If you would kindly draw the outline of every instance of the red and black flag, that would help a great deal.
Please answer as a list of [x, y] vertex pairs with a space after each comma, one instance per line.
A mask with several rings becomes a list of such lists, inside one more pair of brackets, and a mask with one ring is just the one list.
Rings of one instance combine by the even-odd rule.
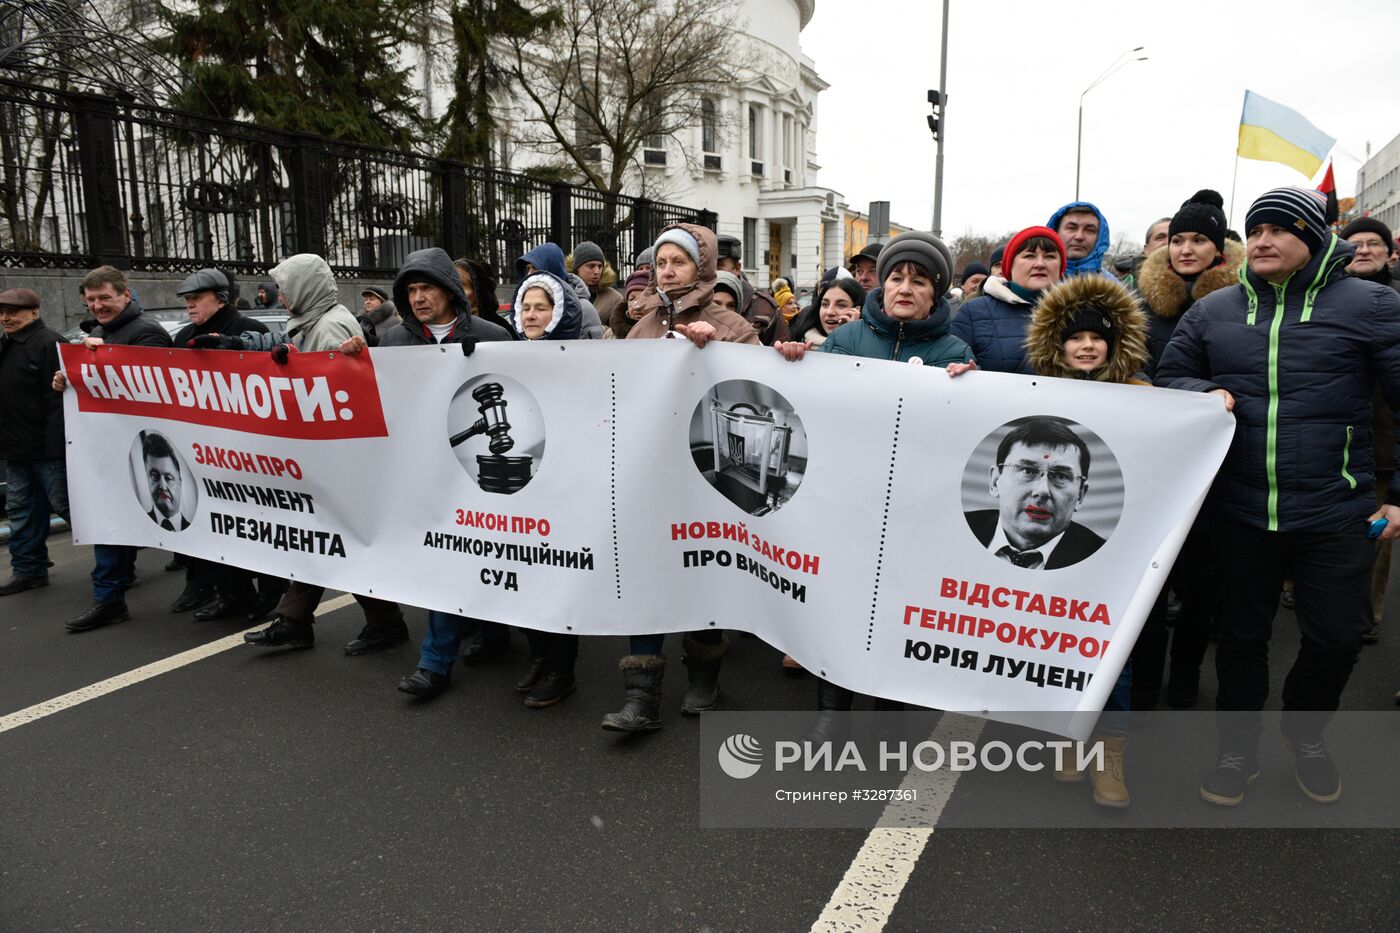
[[1326, 196], [1326, 222], [1331, 225], [1337, 222], [1339, 215], [1339, 205], [1336, 190], [1332, 163], [1329, 161], [1327, 169], [1321, 182], [1316, 189]]

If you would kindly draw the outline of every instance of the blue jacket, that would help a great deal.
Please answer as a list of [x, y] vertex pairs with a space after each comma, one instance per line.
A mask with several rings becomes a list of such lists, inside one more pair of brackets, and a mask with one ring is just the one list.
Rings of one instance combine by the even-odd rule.
[[[1377, 380], [1390, 407], [1400, 404], [1400, 296], [1394, 290], [1345, 275], [1355, 248], [1332, 235], [1327, 247], [1280, 285], [1273, 285], [1249, 271], [1239, 284], [1205, 295], [1184, 315], [1162, 357], [1156, 373], [1157, 386], [1195, 391], [1225, 388], [1235, 399], [1236, 432], [1207, 502], [1218, 516], [1265, 530], [1365, 534], [1364, 521], [1374, 510], [1374, 455], [1372, 441], [1372, 393]], [[1400, 476], [1391, 481], [1387, 500], [1400, 505]]]
[[962, 305], [951, 326], [951, 333], [969, 346], [980, 368], [985, 370], [1033, 375], [1033, 371], [1026, 359], [1025, 342], [1034, 307], [1009, 289], [1004, 278], [992, 276], [983, 283], [983, 295]]
[[973, 357], [963, 341], [949, 334], [950, 309], [946, 298], [941, 298], [929, 317], [922, 320], [900, 322], [883, 311], [883, 288], [875, 288], [867, 296], [860, 320], [850, 321], [836, 329], [819, 347], [821, 352], [906, 362], [918, 358], [923, 364], [944, 367], [952, 363], [972, 361]]
[[1098, 237], [1094, 247], [1088, 255], [1080, 259], [1072, 259], [1068, 260], [1065, 278], [1086, 273], [1101, 273], [1102, 261], [1110, 246], [1110, 231], [1106, 218], [1096, 206], [1090, 202], [1076, 201], [1062, 207], [1053, 214], [1046, 225], [1058, 233], [1059, 224], [1064, 215], [1073, 209], [1090, 210], [1098, 217], [1099, 223]]

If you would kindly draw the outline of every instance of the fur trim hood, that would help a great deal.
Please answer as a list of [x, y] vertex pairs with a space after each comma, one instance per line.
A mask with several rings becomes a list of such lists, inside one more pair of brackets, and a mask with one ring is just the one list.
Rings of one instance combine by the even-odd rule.
[[1135, 380], [1149, 356], [1146, 341], [1146, 318], [1129, 291], [1116, 280], [1103, 276], [1075, 276], [1056, 285], [1045, 294], [1033, 313], [1025, 342], [1028, 361], [1038, 375], [1068, 378], [1085, 378], [1081, 372], [1066, 365], [1063, 360], [1063, 330], [1079, 308], [1089, 304], [1107, 313], [1112, 321], [1116, 336], [1112, 355], [1106, 365], [1089, 375], [1092, 380], [1115, 383], [1128, 383]]
[[1171, 266], [1167, 247], [1160, 248], [1147, 257], [1140, 268], [1137, 279], [1137, 287], [1149, 309], [1159, 317], [1172, 318], [1177, 316], [1190, 304], [1213, 292], [1238, 282], [1238, 274], [1245, 257], [1245, 251], [1242, 245], [1231, 240], [1225, 240], [1225, 261], [1202, 272], [1197, 278], [1188, 296], [1186, 282]]

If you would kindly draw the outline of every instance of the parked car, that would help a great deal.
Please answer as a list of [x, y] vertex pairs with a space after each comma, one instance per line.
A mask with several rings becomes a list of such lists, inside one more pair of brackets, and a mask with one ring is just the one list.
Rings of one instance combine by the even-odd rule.
[[[189, 323], [189, 318], [184, 308], [167, 308], [146, 309], [145, 314], [158, 322], [172, 335]], [[285, 332], [288, 314], [282, 311], [262, 310], [242, 310], [241, 313], [266, 325], [275, 337], [280, 340]], [[80, 343], [88, 333], [84, 325], [91, 326], [91, 321], [85, 321], [83, 325], [73, 328], [63, 334], [65, 340], [71, 343]]]

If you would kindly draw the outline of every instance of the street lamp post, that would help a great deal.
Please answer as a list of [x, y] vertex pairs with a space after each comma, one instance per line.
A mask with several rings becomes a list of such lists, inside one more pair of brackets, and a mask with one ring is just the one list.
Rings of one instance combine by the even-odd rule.
[[936, 102], [930, 94], [930, 103], [935, 106], [936, 117], [930, 117], [930, 125], [935, 137], [936, 149], [934, 203], [932, 222], [932, 231], [935, 236], [942, 237], [941, 225], [944, 159], [943, 144], [946, 132], [947, 70], [947, 61], [949, 14], [949, 0], [944, 0], [942, 11], [942, 33], [941, 40], [939, 97]]
[[1136, 61], [1146, 61], [1148, 56], [1129, 57], [1144, 50], [1141, 46], [1127, 51], [1123, 53], [1081, 93], [1079, 100], [1078, 117], [1078, 128], [1076, 164], [1075, 201], [1079, 201], [1080, 181], [1080, 173], [1082, 161], [1082, 141], [1083, 107], [1085, 95], [1124, 67]]

